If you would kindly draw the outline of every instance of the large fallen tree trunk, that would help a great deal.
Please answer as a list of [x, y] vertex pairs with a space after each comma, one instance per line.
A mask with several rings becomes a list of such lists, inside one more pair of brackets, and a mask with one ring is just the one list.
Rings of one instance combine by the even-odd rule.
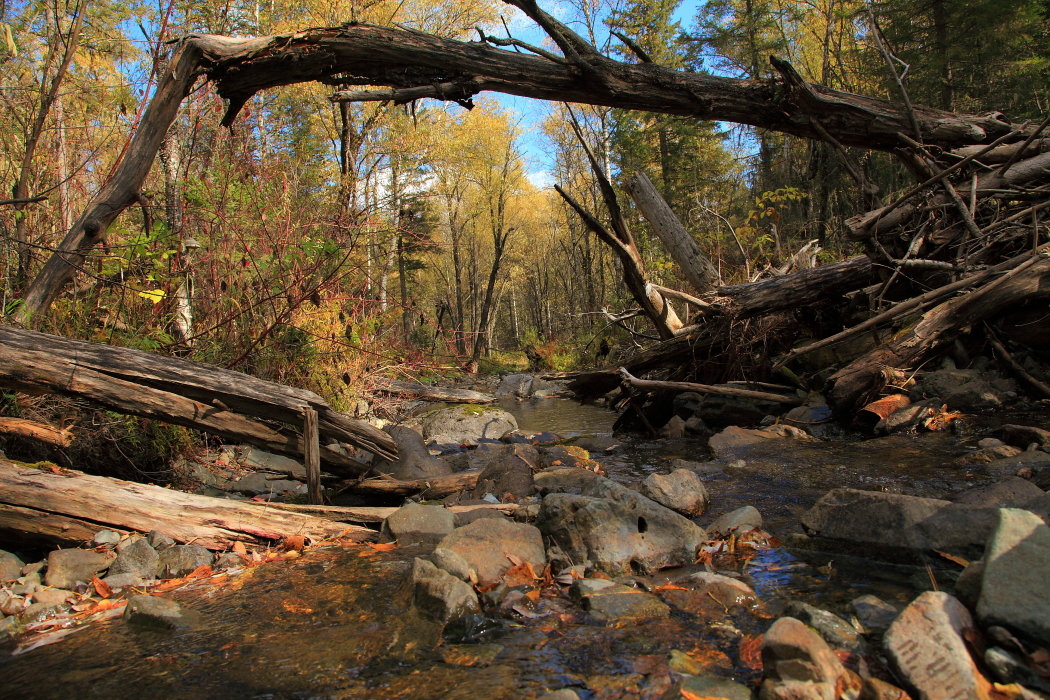
[[375, 534], [372, 530], [345, 523], [336, 523], [320, 517], [250, 505], [228, 500], [183, 493], [165, 488], [86, 474], [71, 470], [27, 465], [0, 458], [0, 534], [17, 542], [80, 544], [91, 539], [99, 529], [112, 529], [120, 532], [160, 530], [180, 542], [198, 544], [217, 551], [227, 549], [235, 542], [273, 544], [288, 536], [303, 536], [316, 540], [340, 537], [358, 541], [370, 540]]
[[[0, 325], [0, 386], [30, 393], [55, 393], [89, 399], [116, 411], [166, 421], [255, 445], [267, 450], [301, 458], [306, 446], [297, 428], [302, 428], [305, 409], [318, 412], [322, 464], [331, 472], [362, 473], [370, 468], [347, 455], [339, 444], [346, 443], [391, 459], [396, 456], [397, 446], [386, 432], [333, 410], [320, 396], [305, 390], [280, 385], [237, 372], [141, 351], [80, 341]], [[264, 421], [284, 424], [277, 428]]]
[[496, 402], [495, 396], [471, 390], [432, 386], [418, 383], [385, 380], [376, 385], [377, 391], [403, 397], [431, 401], [476, 404], [486, 404]]

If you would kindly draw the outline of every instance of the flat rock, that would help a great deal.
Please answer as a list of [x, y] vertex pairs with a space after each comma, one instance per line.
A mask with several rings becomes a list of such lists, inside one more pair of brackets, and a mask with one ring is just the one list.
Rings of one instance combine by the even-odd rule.
[[979, 557], [998, 520], [997, 508], [953, 503], [942, 500], [888, 493], [839, 488], [828, 493], [801, 517], [801, 522], [809, 534], [851, 545], [870, 556], [894, 558], [894, 553], [910, 550], [938, 550], [972, 559]]
[[670, 509], [689, 517], [701, 515], [707, 508], [709, 501], [709, 495], [698, 475], [693, 471], [686, 469], [677, 469], [668, 474], [652, 474], [643, 481], [640, 491], [645, 496]]
[[0, 583], [11, 581], [20, 577], [22, 568], [25, 564], [19, 557], [12, 553], [0, 549]]
[[236, 446], [235, 451], [242, 463], [257, 470], [273, 472], [290, 476], [300, 481], [305, 481], [307, 477], [306, 470], [302, 463], [289, 457], [268, 452], [257, 447], [245, 444]]
[[61, 605], [66, 603], [73, 594], [69, 590], [54, 588], [46, 588], [35, 592], [31, 595], [33, 603], [39, 603], [51, 605]]
[[145, 578], [139, 574], [135, 573], [123, 573], [121, 574], [111, 574], [102, 579], [111, 589], [115, 593], [125, 588], [132, 587], [137, 587], [146, 585], [152, 578]]
[[499, 407], [472, 405], [455, 405], [430, 411], [419, 419], [422, 434], [426, 443], [441, 446], [475, 445], [484, 440], [497, 440], [506, 433], [517, 429], [518, 425], [512, 414]]
[[703, 571], [674, 579], [674, 585], [661, 590], [660, 595], [664, 600], [675, 608], [697, 616], [720, 619], [725, 617], [727, 609], [737, 606], [752, 607], [759, 601], [752, 589], [743, 582], [733, 578], [716, 573]]
[[434, 565], [459, 579], [466, 581], [470, 579], [471, 568], [469, 563], [457, 552], [441, 547], [437, 547], [430, 555], [429, 559]]
[[109, 529], [105, 529], [95, 533], [92, 542], [94, 546], [113, 546], [121, 541], [121, 537], [120, 533]]
[[558, 467], [545, 470], [534, 475], [534, 483], [537, 491], [542, 495], [550, 493], [558, 493], [581, 494], [591, 486], [592, 482], [601, 477], [594, 472], [577, 467]]
[[990, 483], [980, 484], [955, 495], [951, 500], [956, 503], [960, 503], [1001, 508], [1016, 508], [1021, 507], [1044, 495], [1044, 491], [1030, 481], [1016, 476], [1010, 476]]
[[58, 588], [72, 588], [76, 581], [89, 582], [98, 573], [107, 569], [115, 559], [116, 554], [109, 552], [97, 552], [89, 550], [75, 549], [56, 550], [49, 553], [47, 561], [47, 569], [43, 582], [48, 586]]
[[763, 520], [761, 513], [754, 507], [749, 505], [734, 510], [719, 516], [706, 528], [711, 535], [726, 536], [734, 532], [740, 533], [755, 529], [762, 528]]
[[498, 581], [504, 572], [514, 565], [510, 557], [530, 563], [538, 574], [547, 562], [541, 531], [532, 525], [500, 519], [481, 519], [455, 529], [440, 541], [437, 546], [459, 554], [476, 573], [479, 582], [485, 583]]
[[247, 475], [233, 482], [229, 486], [230, 490], [250, 495], [272, 494], [277, 495], [290, 492], [295, 493], [301, 491], [303, 487], [302, 482], [280, 478], [277, 474], [262, 472], [256, 472]]
[[134, 574], [146, 579], [154, 579], [160, 571], [161, 565], [160, 556], [144, 537], [135, 540], [121, 550], [108, 571], [109, 575]]
[[765, 676], [758, 696], [764, 700], [779, 698], [833, 699], [838, 697], [836, 690], [840, 679], [847, 673], [835, 654], [815, 631], [797, 619], [790, 617], [780, 617], [769, 629], [764, 636], [761, 650]]
[[409, 503], [395, 511], [383, 521], [381, 535], [384, 541], [397, 541], [400, 545], [423, 544], [435, 544], [451, 532], [455, 527], [454, 516], [450, 510], [440, 506]]
[[846, 650], [852, 653], [865, 653], [867, 646], [863, 639], [854, 627], [849, 623], [833, 613], [801, 601], [794, 600], [789, 602], [785, 608], [785, 614], [803, 622], [813, 629], [834, 649]]
[[713, 676], [693, 675], [684, 678], [679, 686], [680, 696], [686, 697], [709, 698], [727, 700], [752, 700], [753, 696], [751, 690], [743, 684], [730, 680]]
[[178, 603], [170, 599], [144, 595], [129, 595], [123, 616], [128, 623], [137, 626], [158, 629], [177, 629], [190, 626], [191, 618]]
[[649, 618], [667, 617], [670, 611], [669, 607], [657, 597], [642, 590], [600, 579], [601, 585], [588, 585], [585, 580], [575, 582], [570, 592], [592, 616], [603, 622], [614, 623]]
[[709, 438], [709, 446], [715, 457], [722, 458], [741, 458], [757, 446], [768, 444], [772, 440], [780, 439], [776, 435], [757, 429], [751, 429], [734, 426], [730, 426]]
[[33, 603], [18, 615], [17, 620], [22, 625], [29, 625], [43, 620], [61, 611], [63, 606], [53, 603]]
[[453, 619], [480, 612], [480, 608], [476, 594], [470, 584], [440, 569], [429, 561], [417, 557], [413, 562], [411, 577], [413, 602], [420, 611], [429, 617], [443, 623]]
[[495, 392], [496, 398], [506, 398], [510, 397], [519, 398], [527, 398], [532, 395], [535, 379], [532, 375], [526, 374], [513, 374], [503, 377]]
[[417, 431], [407, 426], [388, 426], [385, 430], [398, 445], [398, 457], [394, 460], [377, 460], [375, 467], [378, 471], [389, 474], [397, 479], [406, 480], [419, 479], [450, 474], [454, 472], [448, 463], [430, 454], [422, 435]]
[[612, 573], [646, 573], [669, 567], [693, 563], [698, 548], [706, 536], [703, 530], [688, 519], [632, 490], [599, 476], [589, 484], [581, 495], [551, 493], [543, 499], [536, 524], [545, 535], [553, 539], [572, 564], [588, 562], [600, 570]]
[[1050, 578], [1050, 528], [1036, 515], [1024, 510], [1001, 509], [999, 523], [987, 549], [977, 609], [978, 617], [984, 625], [1001, 625], [1020, 633], [1043, 646], [1050, 646], [1050, 599], [1047, 595], [1047, 583]]
[[213, 554], [205, 548], [198, 545], [178, 545], [159, 552], [159, 575], [164, 578], [174, 578], [183, 576], [190, 573], [199, 567], [213, 564]]
[[886, 630], [894, 622], [900, 611], [896, 607], [872, 594], [866, 594], [853, 599], [850, 605], [857, 619], [867, 631], [880, 632]]
[[963, 635], [974, 626], [969, 611], [957, 600], [945, 592], [928, 591], [916, 598], [897, 618], [886, 633], [883, 640], [884, 648], [888, 657], [908, 686], [922, 698], [936, 699], [975, 698], [982, 697], [982, 691], [988, 687], [988, 682], [982, 678], [967, 650]]

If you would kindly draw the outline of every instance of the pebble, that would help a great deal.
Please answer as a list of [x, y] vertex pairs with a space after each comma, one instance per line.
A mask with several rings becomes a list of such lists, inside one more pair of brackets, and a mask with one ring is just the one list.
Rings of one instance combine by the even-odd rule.
[[889, 628], [898, 615], [898, 609], [874, 595], [867, 594], [854, 599], [850, 604], [857, 618], [868, 632], [882, 632]]
[[96, 532], [92, 541], [95, 546], [110, 546], [118, 544], [121, 540], [121, 534], [107, 529]]

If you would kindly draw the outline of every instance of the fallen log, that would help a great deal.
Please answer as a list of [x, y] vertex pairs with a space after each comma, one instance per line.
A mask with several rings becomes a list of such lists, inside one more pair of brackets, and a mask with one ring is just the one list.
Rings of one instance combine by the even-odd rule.
[[24, 419], [9, 417], [0, 417], [0, 433], [28, 438], [61, 447], [67, 447], [73, 442], [73, 434], [67, 429], [58, 429], [48, 425]]
[[[273, 503], [263, 504], [259, 503], [261, 507], [272, 508], [347, 523], [379, 524], [399, 508], [392, 506], [343, 506], [309, 505], [286, 503]], [[469, 513], [481, 510], [494, 510], [510, 516], [519, 508], [519, 504], [509, 503], [507, 504], [488, 504], [453, 506], [446, 508], [453, 513]]]
[[[233, 371], [131, 349], [91, 343], [0, 325], [0, 385], [29, 393], [54, 393], [90, 399], [116, 411], [157, 419], [252, 444], [273, 452], [301, 458], [306, 448], [300, 433], [306, 408], [318, 411], [321, 462], [332, 472], [365, 473], [370, 467], [350, 458], [333, 443], [348, 443], [387, 458], [396, 457], [397, 446], [387, 434], [377, 428], [334, 411], [319, 395], [309, 391], [280, 385]], [[274, 427], [264, 421], [284, 423], [284, 427]]]
[[474, 488], [481, 470], [469, 470], [449, 475], [413, 480], [399, 480], [387, 477], [378, 477], [355, 481], [348, 481], [336, 487], [336, 491], [366, 495], [389, 496], [410, 496], [421, 495], [431, 499], [441, 498], [465, 490]]
[[356, 541], [370, 540], [375, 534], [372, 530], [345, 523], [334, 523], [327, 519], [228, 500], [184, 493], [160, 487], [87, 474], [52, 466], [28, 465], [0, 458], [0, 534], [15, 541], [78, 544], [91, 539], [99, 529], [110, 529], [121, 532], [160, 530], [179, 542], [198, 544], [214, 550], [225, 550], [237, 541], [262, 545], [271, 544], [289, 536], [304, 536], [316, 541], [340, 537]]
[[470, 390], [432, 386], [423, 384], [388, 380], [383, 380], [375, 386], [378, 391], [399, 396], [430, 401], [477, 404], [484, 404], [496, 402], [496, 396]]
[[804, 401], [797, 396], [750, 390], [729, 386], [710, 385], [687, 382], [645, 380], [634, 377], [624, 368], [620, 368], [619, 373], [622, 380], [633, 388], [650, 391], [694, 392], [738, 397], [794, 405], [800, 405]]

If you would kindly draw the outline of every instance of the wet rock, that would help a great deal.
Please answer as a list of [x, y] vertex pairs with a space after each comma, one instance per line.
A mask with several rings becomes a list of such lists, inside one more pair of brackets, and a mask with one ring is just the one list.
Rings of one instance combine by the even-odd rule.
[[527, 398], [531, 396], [533, 392], [533, 386], [535, 379], [532, 375], [526, 374], [512, 374], [504, 377], [501, 381], [495, 392], [496, 398]]
[[1038, 427], [1008, 424], [1001, 427], [1002, 439], [1007, 443], [1024, 449], [1034, 443], [1040, 445], [1050, 445], [1050, 430], [1046, 430]]
[[960, 573], [954, 584], [954, 593], [959, 600], [970, 609], [976, 609], [980, 595], [981, 581], [984, 571], [984, 560], [980, 559], [970, 562]]
[[395, 511], [385, 519], [382, 525], [381, 536], [384, 541], [397, 541], [400, 545], [423, 544], [435, 544], [452, 531], [455, 526], [453, 513], [442, 506], [409, 503]]
[[22, 632], [17, 618], [13, 617], [4, 617], [0, 619], [0, 643], [6, 639], [13, 638]]
[[7, 590], [0, 589], [0, 615], [16, 615], [22, 612], [28, 604], [27, 600]]
[[430, 560], [436, 566], [459, 579], [466, 581], [470, 579], [472, 570], [469, 563], [457, 552], [442, 547], [438, 547], [430, 555]]
[[997, 521], [997, 508], [952, 503], [947, 501], [897, 494], [840, 488], [830, 491], [802, 516], [801, 522], [809, 534], [851, 545], [869, 556], [881, 556], [892, 558], [907, 550], [938, 550], [970, 558], [978, 558]]
[[219, 570], [228, 570], [241, 568], [246, 565], [245, 559], [234, 552], [225, 552], [216, 556], [213, 567]]
[[507, 520], [483, 519], [457, 528], [439, 542], [438, 547], [450, 550], [460, 555], [477, 574], [478, 580], [483, 583], [496, 581], [513, 565], [510, 556], [529, 563], [538, 573], [547, 562], [541, 532], [534, 526]]
[[421, 431], [426, 443], [444, 446], [475, 445], [484, 440], [497, 440], [503, 435], [518, 428], [516, 421], [510, 413], [500, 408], [492, 406], [464, 405], [454, 405], [432, 411], [420, 418]]
[[120, 542], [121, 538], [121, 534], [114, 531], [106, 529], [95, 533], [92, 542], [94, 546], [113, 546]]
[[107, 572], [111, 575], [128, 574], [134, 574], [146, 579], [155, 579], [161, 568], [161, 561], [159, 555], [146, 539], [137, 539], [122, 549]]
[[55, 588], [40, 589], [31, 595], [33, 603], [52, 605], [61, 605], [67, 602], [72, 594], [71, 591]]
[[301, 482], [278, 478], [274, 473], [256, 472], [247, 475], [229, 485], [230, 490], [248, 495], [272, 494], [277, 495], [289, 492], [295, 493], [301, 491], [303, 486]]
[[547, 495], [542, 502], [537, 524], [544, 534], [553, 539], [572, 563], [590, 562], [600, 570], [612, 573], [651, 572], [663, 568], [693, 563], [697, 549], [705, 537], [704, 531], [688, 519], [634, 491], [609, 480], [599, 477], [590, 483], [581, 495], [554, 493]]
[[982, 691], [989, 683], [982, 678], [967, 650], [963, 635], [973, 627], [973, 621], [965, 607], [948, 593], [929, 591], [920, 595], [899, 615], [884, 636], [883, 644], [888, 657], [906, 683], [922, 698], [976, 698], [982, 696]]
[[1045, 694], [1050, 693], [1050, 681], [1042, 678], [1033, 671], [1024, 660], [1007, 650], [997, 647], [989, 647], [984, 654], [984, 659], [993, 676], [1000, 682], [1006, 684], [1018, 683], [1028, 688], [1037, 690]]
[[558, 493], [581, 494], [597, 479], [601, 477], [594, 472], [576, 467], [559, 467], [546, 470], [534, 475], [534, 482], [537, 492], [542, 495], [550, 493]]
[[579, 695], [574, 691], [568, 688], [564, 688], [551, 692], [539, 696], [539, 700], [580, 700]]
[[916, 401], [931, 397], [937, 398], [954, 410], [969, 411], [997, 408], [1016, 397], [1017, 386], [1014, 382], [989, 372], [969, 369], [945, 369], [923, 374], [910, 393], [912, 399]]
[[508, 495], [515, 499], [530, 495], [535, 491], [533, 472], [539, 460], [538, 452], [534, 446], [522, 444], [500, 445], [494, 449], [486, 450], [487, 464], [479, 476], [473, 495], [479, 498], [487, 493], [491, 493], [502, 499]]
[[761, 700], [775, 700], [793, 698], [832, 700], [838, 697], [837, 686], [846, 672], [834, 653], [817, 633], [799, 620], [789, 617], [782, 617], [771, 626], [765, 635], [762, 644], [762, 657], [765, 676], [758, 695]]
[[888, 629], [899, 614], [898, 609], [892, 605], [874, 595], [866, 594], [851, 601], [851, 607], [858, 620], [866, 630], [873, 632], [880, 632]]
[[698, 476], [692, 471], [685, 469], [678, 469], [668, 474], [652, 474], [644, 480], [641, 486], [641, 493], [656, 502], [686, 516], [698, 516], [704, 512], [709, 502], [709, 497], [706, 489]]
[[389, 474], [397, 479], [408, 480], [444, 475], [452, 473], [451, 467], [445, 462], [430, 454], [421, 434], [412, 428], [405, 426], [390, 426], [385, 429], [398, 445], [398, 456], [395, 461], [377, 460], [376, 470]]
[[1050, 598], [1046, 596], [1047, 582], [1050, 578], [1050, 528], [1037, 516], [1026, 511], [1014, 509], [1002, 509], [998, 526], [988, 545], [977, 613], [984, 625], [1001, 625], [1020, 633], [1043, 646], [1050, 645]]
[[1022, 453], [1021, 449], [1008, 445], [1000, 444], [999, 446], [989, 447], [983, 447], [971, 453], [966, 454], [954, 460], [953, 463], [960, 466], [987, 464], [1001, 459], [1015, 457]]
[[709, 446], [715, 457], [722, 458], [737, 458], [742, 457], [756, 447], [769, 444], [769, 440], [776, 440], [777, 436], [765, 431], [757, 429], [749, 429], [736, 426], [729, 426], [711, 437], [709, 441]]
[[480, 612], [480, 608], [476, 594], [469, 584], [436, 567], [433, 563], [417, 557], [413, 562], [411, 577], [413, 603], [424, 614], [443, 623], [453, 619]]
[[[480, 519], [507, 519], [507, 516], [498, 510], [494, 509], [479, 508], [477, 509], [454, 513], [454, 523], [455, 527], [460, 527]], [[518, 520], [528, 522], [527, 518]], [[515, 516], [521, 509], [515, 511]]]
[[751, 690], [746, 686], [737, 682], [714, 676], [692, 675], [684, 678], [678, 687], [681, 697], [714, 698], [726, 700], [751, 700], [753, 696]]
[[952, 497], [952, 502], [983, 506], [1015, 508], [1020, 507], [1044, 495], [1044, 491], [1030, 481], [1016, 476], [1011, 476], [991, 483], [981, 484], [966, 490]]
[[534, 398], [546, 398], [558, 396], [568, 392], [568, 382], [561, 380], [547, 380], [540, 377], [534, 377], [531, 389], [531, 396]]
[[1041, 488], [1050, 486], [1050, 481], [1041, 481], [1040, 476], [1050, 475], [1050, 453], [1039, 450], [1029, 450], [1012, 457], [1001, 458], [988, 463], [983, 469], [993, 476], [1008, 476], [1015, 475], [1022, 471], [1034, 475], [1031, 480]]
[[706, 394], [701, 397], [699, 408], [693, 413], [708, 425], [716, 429], [734, 425], [757, 425], [765, 416], [781, 412], [785, 406], [781, 403], [764, 401], [742, 397]]
[[178, 603], [169, 599], [145, 595], [129, 595], [123, 616], [127, 623], [142, 627], [157, 629], [178, 629], [190, 626], [191, 618]]
[[522, 431], [518, 429], [508, 432], [500, 437], [501, 442], [512, 444], [551, 445], [562, 440], [562, 436], [548, 431], [544, 431], [536, 433]]
[[584, 435], [575, 437], [571, 439], [571, 445], [579, 447], [591, 453], [596, 453], [601, 452], [608, 453], [613, 452], [620, 448], [621, 444], [619, 440], [611, 436], [595, 435]]
[[21, 625], [30, 625], [34, 623], [39, 622], [61, 611], [63, 606], [51, 603], [35, 603], [30, 605], [16, 618]]
[[664, 600], [675, 608], [697, 616], [720, 619], [725, 617], [727, 609], [737, 606], [751, 608], [759, 601], [751, 588], [741, 581], [730, 577], [710, 572], [698, 572], [690, 575], [673, 579], [675, 586], [661, 590], [660, 595]]
[[16, 595], [27, 596], [31, 594], [40, 588], [42, 584], [42, 579], [39, 573], [31, 572], [19, 577], [10, 587], [10, 591]]
[[867, 646], [863, 639], [852, 625], [833, 613], [801, 601], [794, 600], [789, 602], [785, 609], [785, 614], [803, 622], [813, 629], [834, 649], [839, 649], [861, 654], [866, 652]]
[[584, 579], [574, 583], [570, 591], [571, 595], [580, 602], [583, 607], [591, 615], [602, 622], [613, 623], [649, 618], [667, 617], [671, 609], [657, 597], [641, 590], [603, 579]]
[[177, 578], [188, 574], [201, 566], [213, 564], [213, 556], [210, 551], [198, 545], [179, 545], [159, 552], [159, 573], [162, 578]]
[[22, 568], [25, 564], [21, 559], [14, 554], [0, 549], [0, 583], [11, 581], [20, 577]]
[[59, 588], [72, 588], [76, 581], [88, 582], [98, 573], [107, 569], [115, 559], [116, 554], [109, 552], [100, 553], [89, 550], [73, 549], [51, 551], [47, 559], [47, 570], [43, 581], [47, 586]]
[[555, 445], [551, 446], [541, 446], [538, 450], [539, 461], [538, 466], [544, 469], [587, 466], [592, 462], [588, 450], [577, 445]]
[[670, 460], [670, 467], [677, 469], [687, 469], [696, 473], [703, 481], [725, 478], [726, 476], [723, 466], [719, 463], [714, 461], [706, 462], [699, 462], [677, 458]]
[[706, 528], [710, 534], [724, 537], [734, 532], [741, 533], [749, 530], [761, 528], [763, 524], [762, 514], [755, 508], [749, 505], [733, 510], [718, 517]]
[[110, 574], [101, 580], [111, 588], [112, 592], [116, 593], [126, 588], [144, 586], [153, 578], [144, 578], [142, 575], [135, 573]]
[[176, 545], [175, 540], [167, 535], [157, 530], [154, 530], [148, 533], [147, 538], [148, 543], [155, 549], [159, 551]]
[[659, 430], [660, 436], [666, 438], [680, 438], [685, 436], [686, 432], [686, 421], [677, 415], [673, 415]]

